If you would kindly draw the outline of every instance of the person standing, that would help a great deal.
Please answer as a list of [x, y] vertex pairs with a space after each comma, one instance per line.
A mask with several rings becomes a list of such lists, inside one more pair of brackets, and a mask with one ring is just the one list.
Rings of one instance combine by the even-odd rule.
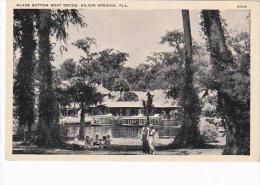
[[151, 124], [149, 125], [148, 134], [148, 140], [149, 154], [154, 154], [155, 150], [155, 136], [156, 132], [154, 128], [153, 124]]
[[149, 152], [148, 136], [149, 130], [148, 125], [147, 124], [143, 126], [145, 127], [142, 128], [142, 133], [141, 131], [142, 135], [141, 139], [142, 143], [143, 153], [144, 153], [148, 154]]

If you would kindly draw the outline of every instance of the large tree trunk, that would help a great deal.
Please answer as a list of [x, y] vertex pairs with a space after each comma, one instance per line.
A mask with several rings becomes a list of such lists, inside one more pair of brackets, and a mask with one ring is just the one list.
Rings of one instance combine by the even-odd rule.
[[122, 91], [120, 89], [120, 94], [119, 101], [122, 101]]
[[184, 35], [185, 51], [185, 70], [190, 69], [190, 65], [192, 64], [192, 53], [193, 55], [192, 48], [192, 40], [190, 24], [189, 11], [190, 10], [182, 10], [183, 25], [184, 31]]
[[57, 109], [55, 107], [55, 98], [52, 84], [53, 82], [53, 78], [51, 60], [51, 46], [50, 42], [51, 22], [51, 10], [39, 10], [39, 28], [38, 32], [39, 40], [39, 58], [38, 71], [40, 78], [39, 108], [39, 135], [38, 144], [47, 147], [56, 146], [60, 144], [59, 128], [56, 117], [56, 113]]
[[194, 148], [202, 147], [203, 144], [198, 127], [199, 117], [200, 113], [200, 109], [198, 97], [193, 85], [193, 72], [191, 67], [192, 61], [192, 54], [193, 56], [192, 47], [192, 41], [190, 24], [189, 11], [187, 10], [182, 10], [183, 24], [184, 31], [185, 51], [185, 65], [184, 82], [184, 86], [182, 90], [181, 100], [181, 104], [182, 110], [181, 109], [182, 119], [182, 126], [174, 141], [173, 146], [175, 148], [181, 148], [185, 147]]
[[150, 124], [149, 113], [147, 111], [146, 120], [146, 124], [149, 125]]
[[250, 111], [249, 113], [250, 108], [250, 104], [247, 105], [247, 106], [239, 104], [239, 103], [233, 100], [225, 93], [223, 93], [220, 89], [219, 92], [219, 101], [222, 101], [221, 106], [222, 110], [222, 116], [224, 119], [225, 126], [226, 132], [226, 145], [224, 149], [223, 154], [228, 155], [239, 155], [244, 154], [249, 155], [250, 153]]
[[79, 135], [80, 139], [84, 139], [85, 137], [84, 131], [85, 125], [85, 111], [86, 113], [85, 107], [85, 103], [83, 102], [81, 102], [80, 106], [81, 110], [80, 117], [80, 124]]
[[21, 40], [19, 44], [21, 49], [21, 56], [18, 63], [17, 68], [17, 73], [15, 77], [14, 92], [15, 100], [17, 107], [17, 113], [19, 124], [19, 132], [23, 138], [25, 134], [25, 128], [28, 127], [28, 135], [27, 139], [29, 139], [31, 134], [30, 130], [31, 126], [34, 122], [34, 88], [33, 77], [35, 61], [35, 56], [36, 42], [34, 38], [33, 15], [29, 10], [15, 10], [15, 13], [18, 13], [17, 11], [19, 11], [19, 19], [21, 19], [21, 24], [22, 22], [21, 29], [22, 35]]
[[231, 155], [238, 154], [249, 154], [250, 152], [249, 142], [250, 134], [250, 125], [249, 116], [245, 113], [250, 106], [249, 104], [245, 106], [241, 105], [230, 97], [221, 86], [221, 79], [223, 79], [223, 75], [228, 75], [222, 72], [233, 62], [231, 54], [227, 47], [224, 33], [220, 17], [218, 10], [203, 10], [201, 14], [202, 20], [202, 25], [206, 36], [207, 36], [209, 47], [210, 52], [211, 60], [213, 64], [213, 74], [217, 83], [214, 85], [216, 90], [218, 91], [218, 105], [225, 125], [226, 133], [226, 146], [224, 150], [223, 154], [227, 154]]
[[147, 101], [143, 103], [144, 105], [144, 107], [146, 111], [146, 118], [147, 116], [146, 124], [148, 124], [149, 126], [150, 122], [150, 118], [149, 118], [152, 113], [153, 109], [153, 94], [152, 96], [148, 90], [147, 95]]
[[208, 36], [208, 42], [211, 53], [210, 52], [211, 57], [214, 67], [218, 70], [223, 70], [223, 67], [227, 64], [231, 62], [232, 62], [231, 52], [228, 49], [226, 44], [226, 40], [224, 35], [224, 31], [222, 26], [220, 17], [219, 12], [218, 10], [203, 10], [202, 13], [202, 17], [204, 24], [204, 33], [205, 31], [207, 38]]

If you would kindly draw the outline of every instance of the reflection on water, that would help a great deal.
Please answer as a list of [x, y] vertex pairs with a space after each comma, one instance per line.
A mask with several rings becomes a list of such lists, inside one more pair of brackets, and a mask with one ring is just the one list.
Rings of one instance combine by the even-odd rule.
[[[85, 136], [90, 136], [90, 138], [94, 138], [97, 134], [101, 137], [106, 135], [110, 135], [113, 138], [141, 138], [141, 131], [142, 127], [130, 127], [124, 126], [115, 125], [111, 126], [86, 126], [84, 130], [85, 132]], [[170, 138], [175, 137], [178, 131], [180, 129], [172, 126], [159, 126], [155, 128], [157, 135], [157, 137], [162, 138]], [[67, 127], [68, 129], [67, 136], [70, 137], [76, 137], [79, 133], [79, 125], [72, 125]]]

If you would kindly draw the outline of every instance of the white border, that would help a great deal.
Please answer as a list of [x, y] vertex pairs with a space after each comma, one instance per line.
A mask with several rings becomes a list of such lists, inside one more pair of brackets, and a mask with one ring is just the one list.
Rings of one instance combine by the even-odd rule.
[[0, 170], [1, 174], [0, 179], [0, 185], [66, 185], [70, 184], [81, 185], [85, 184], [98, 185], [98, 184], [107, 185], [113, 184], [114, 185], [136, 185], [140, 184], [145, 185], [166, 185], [170, 184], [183, 185], [244, 185], [256, 185], [260, 184], [259, 176], [260, 172], [260, 163], [175, 163], [171, 162], [167, 163], [121, 162], [57, 162], [51, 161], [35, 162], [25, 161], [21, 162], [5, 160], [5, 136], [4, 138], [5, 124], [5, 78], [5, 41], [5, 1], [0, 0], [0, 20], [1, 24], [0, 29], [0, 111], [0, 128], [1, 132], [0, 147], [0, 160], [1, 158]]

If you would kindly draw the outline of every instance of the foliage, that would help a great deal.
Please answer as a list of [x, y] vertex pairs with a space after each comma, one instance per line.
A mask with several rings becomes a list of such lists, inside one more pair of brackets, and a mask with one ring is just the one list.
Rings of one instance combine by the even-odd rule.
[[55, 36], [57, 40], [62, 40], [60, 41], [66, 42], [66, 38], [68, 37], [66, 30], [69, 24], [78, 25], [84, 28], [85, 24], [78, 10], [58, 10], [38, 10], [36, 15], [37, 17], [36, 27], [38, 32], [37, 33], [38, 38], [39, 42], [39, 56], [38, 71], [40, 79], [40, 84], [39, 91], [40, 89], [39, 100], [39, 123], [37, 144], [43, 146], [47, 147], [60, 145], [62, 141], [61, 141], [59, 136], [60, 132], [58, 123], [59, 119], [59, 108], [56, 95], [53, 86], [53, 73], [52, 69], [51, 60], [53, 59], [52, 54], [52, 49], [50, 41], [50, 36]]
[[116, 91], [120, 91], [120, 96], [118, 100], [118, 101], [122, 101], [122, 92], [127, 91], [129, 91], [129, 86], [127, 82], [123, 79], [121, 78], [119, 78], [114, 81], [113, 90]]
[[127, 53], [112, 49], [106, 49], [99, 52], [98, 51], [98, 56], [96, 57], [96, 61], [97, 61], [99, 65], [101, 70], [99, 74], [100, 74], [100, 79], [104, 87], [110, 90], [113, 90], [115, 81], [120, 78], [120, 75], [122, 71], [123, 67], [124, 64], [127, 60], [129, 56]]
[[[39, 80], [39, 128], [38, 132], [40, 145], [47, 146], [60, 142], [58, 119], [59, 115], [59, 105], [65, 106], [73, 102], [80, 102], [83, 109], [102, 100], [102, 95], [96, 91], [95, 84], [103, 84], [107, 89], [121, 91], [119, 101], [137, 101], [138, 97], [128, 90], [168, 89], [167, 96], [174, 99], [180, 98], [182, 107], [181, 114], [181, 121], [186, 125], [192, 125], [194, 130], [199, 119], [200, 109], [197, 91], [203, 89], [207, 90], [212, 89], [219, 93], [218, 97], [213, 99], [208, 98], [204, 105], [202, 114], [208, 116], [221, 116], [228, 128], [232, 123], [238, 131], [234, 136], [238, 141], [240, 150], [238, 153], [249, 153], [250, 95], [250, 35], [246, 32], [239, 33], [234, 36], [229, 35], [225, 21], [216, 10], [214, 16], [208, 16], [202, 11], [202, 26], [206, 41], [207, 53], [201, 44], [192, 39], [193, 60], [188, 66], [185, 60], [185, 40], [184, 33], [179, 30], [168, 31], [161, 39], [160, 44], [167, 44], [172, 50], [167, 52], [155, 52], [148, 56], [145, 64], [141, 64], [135, 68], [123, 67], [129, 56], [129, 54], [113, 49], [105, 49], [96, 53], [91, 51], [91, 47], [96, 44], [96, 39], [89, 37], [75, 41], [71, 44], [85, 53], [76, 63], [73, 59], [66, 59], [58, 71], [51, 65], [54, 55], [50, 41], [54, 37], [65, 44], [68, 36], [67, 29], [69, 25], [77, 25], [81, 27], [87, 26], [78, 10], [71, 9], [67, 10], [52, 9], [54, 10], [14, 10], [14, 51], [19, 50], [21, 55], [15, 69], [14, 98], [15, 112], [22, 127], [28, 126], [29, 130], [37, 115], [34, 111], [35, 101], [35, 79]], [[218, 43], [210, 38], [211, 30], [212, 21], [217, 21], [220, 30], [224, 35], [215, 37], [223, 43]], [[152, 95], [148, 102], [144, 102], [144, 107], [147, 111], [148, 120], [152, 105]], [[62, 80], [66, 80], [71, 83], [65, 89], [61, 87]], [[66, 46], [61, 46], [61, 51], [66, 50]], [[187, 128], [184, 134], [191, 133]], [[221, 47], [226, 51], [222, 53]], [[214, 105], [212, 109], [208, 104]], [[190, 135], [190, 140], [195, 135]], [[37, 66], [38, 71], [34, 70]]]
[[[207, 88], [217, 90], [218, 94], [218, 99], [217, 110], [221, 116], [226, 128], [227, 134], [227, 144], [224, 151], [225, 154], [249, 154], [250, 122], [250, 75], [249, 71], [250, 65], [250, 61], [249, 38], [248, 33], [240, 33], [234, 38], [230, 38], [230, 36], [225, 33], [225, 26], [218, 11], [206, 11], [206, 10], [201, 13], [202, 22], [201, 23], [204, 34], [206, 35], [207, 47], [211, 59], [212, 65], [211, 75], [208, 79], [209, 84], [206, 84]], [[215, 33], [210, 32], [215, 25]]]
[[138, 101], [138, 97], [135, 93], [131, 92], [124, 92], [122, 97], [122, 101]]
[[56, 37], [57, 41], [62, 41], [66, 43], [66, 40], [68, 36], [67, 29], [69, 25], [79, 26], [82, 28], [86, 27], [88, 25], [84, 22], [83, 18], [85, 17], [76, 9], [52, 9], [51, 13], [51, 17], [48, 24], [50, 25], [51, 30], [51, 35]]
[[83, 63], [85, 62], [88, 63], [92, 61], [94, 56], [97, 54], [95, 53], [91, 53], [90, 50], [93, 45], [96, 45], [96, 39], [95, 39], [91, 37], [87, 37], [83, 39], [78, 39], [77, 41], [72, 43], [72, 45], [73, 45], [79, 49], [83, 51], [84, 51], [85, 55], [86, 56], [81, 56], [80, 62]]
[[75, 42], [73, 43], [71, 43], [79, 49], [83, 50], [87, 56], [88, 54], [89, 56], [90, 52], [91, 46], [96, 45], [96, 39], [95, 39], [92, 37], [87, 37], [83, 39], [79, 39]]
[[162, 37], [161, 44], [168, 43], [168, 45], [172, 48], [174, 48], [174, 52], [178, 53], [178, 55], [185, 54], [183, 53], [184, 41], [184, 36], [183, 32], [182, 32], [178, 30], [173, 30], [175, 31], [168, 31], [166, 35]]
[[200, 133], [203, 138], [203, 140], [207, 143], [212, 143], [218, 141], [216, 140], [219, 134], [218, 133], [217, 127], [215, 125], [208, 123], [210, 122], [205, 121], [204, 123], [200, 123]]
[[73, 76], [69, 80], [69, 84], [67, 88], [61, 93], [65, 98], [70, 97], [72, 102], [76, 102], [80, 103], [80, 126], [79, 135], [82, 140], [84, 138], [84, 134], [85, 116], [86, 108], [103, 100], [102, 94], [98, 93], [96, 87], [93, 85], [96, 83], [100, 84], [100, 74], [101, 70], [98, 62], [93, 59], [96, 54], [91, 52], [91, 47], [96, 44], [96, 39], [89, 37], [83, 39], [79, 39], [71, 44], [84, 52], [86, 55], [82, 56], [78, 62], [80, 64], [74, 66], [75, 72]]
[[206, 97], [202, 97], [202, 106], [203, 104], [202, 110], [202, 114], [203, 116], [212, 117], [219, 117], [219, 116], [216, 109], [217, 101], [217, 96], [211, 96], [207, 94], [207, 95], [204, 96]]
[[[165, 45], [168, 44], [171, 48], [172, 51], [164, 52], [155, 52], [150, 55], [146, 58], [147, 63], [139, 65], [135, 68], [124, 67], [119, 75], [128, 81], [131, 90], [163, 89], [168, 90], [168, 89], [172, 90], [174, 89], [176, 95], [175, 98], [179, 98], [180, 96], [183, 83], [184, 65], [185, 56], [184, 55], [184, 43], [183, 32], [176, 30], [168, 31], [161, 39], [160, 43]], [[203, 48], [200, 44], [193, 40], [193, 53], [194, 61], [191, 68], [194, 68], [194, 83], [196, 89], [201, 87], [200, 79], [204, 79], [205, 74], [208, 70], [209, 66], [209, 62], [207, 62], [206, 54]]]
[[34, 15], [29, 12], [31, 11], [25, 10], [14, 10], [14, 50], [20, 48], [21, 55], [19, 59], [18, 63], [16, 67], [16, 73], [14, 73], [14, 89], [13, 87], [14, 95], [14, 103], [16, 107], [15, 112], [18, 119], [19, 127], [18, 131], [18, 135], [23, 134], [25, 126], [27, 127], [29, 132], [29, 138], [30, 134], [31, 128], [34, 123], [35, 118], [34, 105], [35, 98], [34, 87], [35, 87], [34, 82], [34, 74], [35, 58], [34, 53], [36, 49], [36, 41], [34, 37], [34, 26], [33, 28], [34, 20]]
[[[100, 99], [100, 94], [96, 92], [96, 89], [93, 84], [97, 82], [97, 77], [101, 71], [99, 64], [92, 57], [96, 54], [91, 52], [91, 47], [96, 44], [96, 40], [95, 39], [90, 37], [87, 37], [83, 39], [78, 39], [76, 42], [72, 43], [74, 46], [84, 51], [85, 55], [86, 56], [81, 56], [81, 58], [79, 61], [79, 65], [75, 65], [75, 70], [74, 77], [70, 78], [70, 82], [71, 86], [69, 88], [70, 93], [73, 97], [74, 101], [87, 103], [87, 105], [89, 105], [97, 103]], [[66, 61], [62, 64], [63, 65]]]
[[178, 91], [175, 86], [175, 83], [172, 88], [169, 89], [166, 96], [169, 98], [176, 99], [178, 96]]
[[74, 60], [70, 58], [71, 59], [66, 59], [62, 64], [60, 67], [60, 71], [61, 79], [63, 80], [67, 80], [75, 76], [76, 74], [76, 62], [72, 61]]
[[189, 10], [182, 10], [182, 14], [184, 31], [184, 45], [185, 61], [184, 65], [183, 82], [182, 80], [183, 86], [181, 87], [180, 104], [181, 108], [180, 113], [181, 121], [180, 119], [181, 124], [181, 128], [179, 132], [175, 138], [173, 143], [173, 147], [178, 148], [186, 147], [197, 148], [202, 147], [204, 144], [203, 138], [201, 136], [199, 131], [198, 126], [200, 119], [201, 110], [200, 103], [197, 93], [194, 87], [193, 81], [193, 77], [194, 73], [192, 68], [193, 58], [193, 51], [191, 33], [190, 25]]
[[66, 93], [70, 95], [72, 99], [73, 102], [83, 102], [87, 104], [85, 105], [91, 106], [89, 105], [97, 104], [97, 103], [102, 101], [102, 96], [101, 94], [97, 92], [96, 88], [90, 84], [89, 84], [86, 82], [81, 78], [75, 78], [77, 79], [72, 79], [70, 82], [71, 85], [66, 89]]
[[129, 87], [127, 82], [123, 79], [119, 78], [120, 79], [116, 79], [116, 81], [115, 81], [113, 89], [116, 91], [120, 91], [121, 92], [125, 91], [129, 91]]
[[66, 87], [56, 89], [59, 99], [59, 104], [63, 106], [64, 107], [71, 104], [76, 102], [80, 104], [80, 112], [81, 110], [80, 119], [81, 125], [79, 134], [81, 138], [84, 138], [85, 113], [87, 109], [90, 105], [94, 105], [102, 101], [103, 97], [101, 93], [97, 92], [97, 90], [95, 86], [95, 82], [92, 78], [94, 73], [95, 73], [92, 68], [86, 68], [86, 65], [91, 66], [92, 63], [85, 63], [81, 62], [80, 64], [75, 66], [76, 71], [75, 72], [70, 79], [68, 79], [67, 84], [62, 84]]
[[121, 69], [123, 66], [125, 62], [129, 56], [127, 53], [121, 52], [117, 50], [111, 49], [106, 49], [99, 52], [99, 57], [97, 59], [100, 63], [103, 68], [107, 71], [116, 70], [121, 71]]

